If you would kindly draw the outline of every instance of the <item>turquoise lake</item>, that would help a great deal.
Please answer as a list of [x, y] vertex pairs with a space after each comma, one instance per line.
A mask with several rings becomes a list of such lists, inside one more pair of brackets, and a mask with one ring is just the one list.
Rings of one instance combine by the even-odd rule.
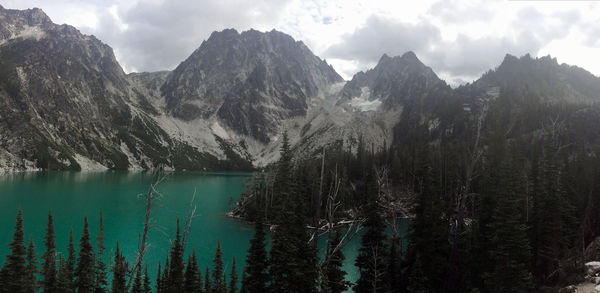
[[[93, 241], [98, 233], [99, 214], [102, 210], [104, 220], [107, 254], [113, 252], [117, 241], [128, 261], [134, 261], [139, 237], [142, 233], [146, 201], [138, 195], [146, 193], [152, 180], [151, 173], [110, 171], [104, 172], [70, 172], [50, 171], [0, 175], [0, 263], [4, 261], [4, 256], [10, 252], [7, 245], [12, 239], [15, 216], [20, 205], [23, 211], [26, 240], [33, 236], [39, 256], [44, 251], [43, 240], [49, 209], [53, 212], [58, 251], [65, 254], [68, 241], [69, 229], [73, 229], [76, 248], [83, 228], [83, 218], [87, 215]], [[174, 172], [159, 187], [162, 197], [152, 209], [153, 228], [149, 233], [147, 242], [150, 246], [144, 259], [154, 282], [159, 260], [163, 264], [176, 230], [176, 221], [178, 217], [183, 221], [188, 211], [192, 196], [196, 190], [197, 217], [193, 220], [186, 250], [186, 255], [195, 248], [201, 268], [211, 267], [217, 240], [220, 239], [228, 273], [235, 255], [237, 271], [241, 274], [250, 240], [253, 234], [253, 225], [225, 216], [231, 207], [245, 190], [245, 182], [250, 174], [228, 173], [211, 174], [196, 172]], [[357, 279], [357, 271], [353, 265], [360, 242], [358, 237], [345, 247], [347, 279], [353, 281]], [[322, 250], [325, 241], [319, 241]], [[108, 264], [108, 255], [104, 255], [105, 261]]]

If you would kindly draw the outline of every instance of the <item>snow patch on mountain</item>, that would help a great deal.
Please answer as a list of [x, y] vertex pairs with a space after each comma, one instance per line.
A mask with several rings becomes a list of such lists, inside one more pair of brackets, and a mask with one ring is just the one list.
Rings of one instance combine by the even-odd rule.
[[358, 97], [352, 98], [349, 103], [353, 108], [362, 112], [369, 111], [377, 111], [382, 103], [380, 99], [369, 100], [371, 95], [369, 87], [361, 87], [361, 95]]

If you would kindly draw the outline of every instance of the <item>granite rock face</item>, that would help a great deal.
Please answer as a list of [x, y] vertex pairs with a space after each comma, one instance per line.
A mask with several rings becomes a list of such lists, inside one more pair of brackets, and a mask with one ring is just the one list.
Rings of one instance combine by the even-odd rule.
[[[171, 167], [189, 165], [191, 159], [208, 156], [172, 139], [152, 118], [160, 113], [152, 104], [149, 95], [126, 75], [116, 60], [111, 48], [94, 37], [81, 34], [77, 29], [68, 25], [55, 25], [41, 9], [11, 10], [0, 8], [0, 166], [3, 170], [42, 169], [114, 169], [149, 168], [164, 165]], [[209, 158], [215, 163], [217, 158]]]
[[378, 63], [374, 68], [367, 71], [357, 73], [344, 87], [341, 92], [341, 96], [345, 99], [351, 99], [362, 98], [369, 101], [378, 100], [381, 104], [381, 110], [389, 110], [401, 106], [405, 102], [409, 100], [418, 98], [424, 95], [432, 88], [438, 86], [445, 86], [445, 82], [439, 79], [432, 69], [423, 64], [413, 52], [408, 52], [400, 56], [390, 57], [385, 54], [381, 57]]
[[[244, 170], [274, 162], [278, 157], [281, 133], [287, 131], [297, 156], [316, 156], [326, 147], [339, 147], [355, 151], [360, 143], [376, 151], [389, 146], [414, 147], [417, 141], [435, 144], [447, 139], [470, 141], [473, 131], [485, 122], [488, 106], [499, 97], [509, 98], [512, 114], [527, 110], [528, 102], [591, 104], [600, 101], [600, 79], [581, 68], [558, 63], [551, 57], [533, 58], [528, 55], [518, 58], [508, 54], [499, 67], [489, 71], [472, 83], [452, 89], [411, 52], [393, 58], [384, 54], [374, 68], [357, 74], [347, 83], [325, 61], [314, 55], [306, 45], [281, 32], [237, 31], [229, 29], [214, 33], [196, 50], [172, 71], [149, 72], [125, 74], [108, 45], [67, 25], [55, 25], [41, 9], [9, 10], [0, 7], [0, 170], [59, 169], [150, 169], [159, 167], [191, 170]], [[589, 125], [589, 137], [600, 136], [594, 129], [600, 129], [600, 111], [579, 105], [567, 122]], [[525, 129], [533, 135], [539, 130], [534, 122]]]
[[264, 33], [252, 30], [239, 33], [231, 28], [220, 32], [215, 32], [187, 59], [178, 66], [169, 76], [161, 89], [166, 101], [167, 109], [173, 116], [185, 120], [216, 118], [237, 133], [249, 136], [267, 144], [278, 132], [281, 121], [293, 117], [306, 115], [309, 101], [327, 88], [331, 84], [342, 80], [332, 67], [317, 57], [301, 42], [293, 40], [290, 36], [274, 30]]

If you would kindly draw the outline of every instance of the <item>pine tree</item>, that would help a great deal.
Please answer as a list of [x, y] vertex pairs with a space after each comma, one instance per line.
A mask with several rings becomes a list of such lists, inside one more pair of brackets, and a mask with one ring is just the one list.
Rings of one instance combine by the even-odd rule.
[[94, 291], [95, 275], [95, 260], [93, 247], [90, 241], [90, 235], [89, 233], [87, 217], [84, 217], [84, 226], [82, 235], [80, 239], [79, 252], [79, 256], [78, 263], [76, 271], [76, 285], [78, 293], [90, 293]]
[[235, 256], [233, 258], [231, 271], [230, 275], [229, 292], [230, 293], [234, 293], [238, 292], [237, 286], [238, 278], [236, 269]]
[[147, 264], [144, 269], [143, 278], [143, 286], [142, 284], [143, 292], [146, 293], [151, 293], [152, 291], [151, 286], [151, 282], [148, 273], [148, 269]]
[[221, 243], [219, 238], [213, 261], [212, 282], [212, 292], [217, 293], [226, 293], [227, 289], [226, 283], [224, 278], [223, 255], [221, 248]]
[[421, 277], [429, 281], [423, 285], [430, 291], [435, 291], [440, 290], [446, 271], [445, 265], [448, 261], [448, 252], [449, 248], [448, 239], [448, 223], [444, 218], [444, 214], [442, 205], [443, 201], [440, 196], [440, 184], [434, 174], [439, 174], [434, 169], [428, 165], [428, 162], [424, 162], [425, 165], [421, 167], [423, 179], [420, 192], [415, 209], [415, 218], [412, 225], [412, 230], [409, 236], [409, 253], [407, 262], [408, 270], [412, 271], [417, 257], [420, 261], [420, 268], [425, 274]]
[[0, 293], [7, 293], [7, 291], [6, 291], [8, 286], [7, 281], [8, 283], [8, 273], [6, 267], [2, 266], [0, 269]]
[[67, 275], [69, 287], [71, 288], [71, 291], [75, 292], [76, 290], [75, 269], [76, 271], [76, 253], [74, 245], [73, 235], [73, 231], [71, 227], [69, 234], [69, 239], [67, 252], [68, 254], [65, 265], [65, 272]]
[[53, 217], [51, 211], [49, 211], [47, 225], [46, 229], [46, 233], [44, 237], [44, 244], [46, 248], [45, 252], [42, 255], [43, 262], [42, 277], [42, 291], [45, 293], [52, 293], [57, 292], [56, 288], [57, 284], [56, 257], [56, 251], [55, 234], [53, 222]]
[[168, 292], [169, 284], [169, 278], [170, 264], [169, 255], [167, 255], [165, 263], [165, 267], [164, 267], [162, 279], [161, 278], [162, 290], [164, 292]]
[[388, 259], [386, 279], [389, 284], [388, 288], [389, 288], [391, 292], [396, 293], [402, 292], [402, 275], [400, 263], [400, 256], [398, 251], [396, 239], [391, 239], [390, 251]]
[[107, 285], [108, 285], [107, 280], [106, 265], [103, 260], [104, 252], [105, 249], [104, 244], [104, 233], [103, 216], [100, 211], [99, 228], [98, 234], [96, 238], [97, 246], [97, 252], [96, 265], [94, 293], [105, 293]]
[[276, 170], [273, 181], [272, 191], [274, 195], [271, 204], [273, 211], [272, 221], [279, 222], [285, 220], [286, 214], [283, 212], [292, 207], [288, 206], [290, 202], [293, 182], [292, 178], [293, 168], [292, 155], [287, 132], [284, 132], [282, 140], [282, 146], [280, 152], [280, 158], [277, 163]]
[[126, 261], [119, 248], [119, 245], [117, 241], [116, 247], [113, 266], [112, 268], [113, 274], [112, 288], [111, 293], [127, 293], [126, 277], [128, 269], [128, 265]]
[[163, 291], [163, 282], [162, 278], [161, 265], [160, 260], [158, 264], [158, 269], [156, 277], [156, 292], [158, 293], [162, 293]]
[[185, 267], [183, 259], [183, 250], [180, 230], [179, 219], [177, 219], [177, 227], [176, 238], [172, 245], [170, 253], [170, 257], [169, 276], [167, 279], [167, 292], [182, 292], [184, 283], [184, 271]]
[[131, 291], [131, 293], [143, 293], [142, 282], [142, 276], [141, 267], [138, 266], [138, 268], [136, 272], [133, 285]]
[[272, 247], [270, 253], [270, 263], [271, 289], [286, 292], [316, 292], [318, 275], [317, 266], [316, 248], [309, 243], [309, 239], [305, 224], [307, 211], [306, 200], [302, 199], [292, 175], [292, 156], [287, 135], [284, 133], [280, 159], [278, 165], [273, 190], [274, 196], [280, 200], [281, 204], [278, 208], [279, 214], [276, 219], [277, 227], [272, 235]]
[[199, 270], [195, 250], [188, 257], [187, 268], [186, 266], [185, 275], [184, 292], [188, 292], [193, 293], [201, 291], [202, 289], [198, 281], [198, 272]]
[[[289, 208], [289, 211], [296, 211], [294, 212], [285, 212], [286, 214], [272, 235], [272, 247], [270, 253], [270, 263], [269, 272], [272, 278], [270, 286], [273, 290], [277, 290], [293, 292], [312, 292], [316, 291], [318, 275], [317, 268], [317, 260], [315, 247], [309, 243], [309, 237], [306, 230], [305, 222], [303, 217], [302, 208]], [[290, 203], [290, 205], [301, 206], [297, 203]]]
[[206, 267], [205, 274], [204, 291], [207, 293], [213, 293], [213, 287], [211, 283], [210, 275], [208, 267]]
[[487, 279], [486, 286], [491, 292], [528, 292], [532, 287], [532, 277], [528, 265], [531, 260], [529, 241], [527, 235], [527, 227], [521, 214], [521, 207], [517, 190], [519, 186], [517, 183], [519, 172], [511, 167], [508, 163], [503, 163], [500, 167], [500, 173], [498, 177], [499, 184], [497, 186], [495, 193], [497, 200], [496, 208], [493, 212], [493, 219], [489, 228], [495, 233], [492, 239], [491, 256], [495, 267]]
[[359, 270], [360, 275], [354, 287], [354, 292], [382, 292], [386, 289], [384, 277], [387, 269], [386, 265], [387, 247], [386, 243], [385, 224], [381, 214], [381, 209], [377, 197], [373, 179], [369, 177], [366, 182], [366, 194], [369, 198], [369, 202], [366, 208], [366, 219], [365, 224], [366, 232], [362, 235], [361, 244], [358, 255], [355, 261], [355, 265]]
[[338, 231], [337, 233], [336, 231], [333, 242], [328, 241], [328, 251], [329, 259], [325, 263], [324, 271], [326, 275], [326, 281], [327, 291], [333, 293], [338, 293], [345, 292], [348, 288], [350, 284], [349, 282], [345, 280], [346, 273], [342, 268], [345, 257], [343, 253], [340, 249], [332, 253], [330, 251], [334, 249], [333, 244], [337, 244], [341, 241], [341, 237]]
[[198, 283], [197, 284], [197, 288], [198, 288], [197, 292], [202, 293], [200, 292], [205, 292], [204, 289], [203, 281], [202, 270], [199, 264], [198, 267], [197, 272], [197, 276], [196, 278]]
[[35, 252], [35, 245], [31, 236], [28, 247], [26, 259], [25, 278], [26, 285], [25, 292], [32, 293], [37, 292], [39, 287], [39, 283], [37, 277], [37, 273], [39, 272], [38, 265], [37, 256]]
[[533, 213], [531, 221], [532, 227], [532, 237], [531, 242], [533, 246], [534, 270], [537, 280], [542, 283], [551, 283], [557, 281], [555, 272], [560, 268], [560, 260], [564, 257], [569, 245], [569, 237], [571, 233], [567, 227], [570, 217], [571, 204], [565, 197], [566, 192], [557, 157], [558, 151], [554, 141], [557, 138], [547, 138], [544, 144], [543, 153], [536, 171], [534, 184]]
[[242, 292], [265, 292], [267, 289], [267, 284], [269, 280], [268, 269], [268, 260], [265, 245], [265, 233], [262, 218], [259, 216], [255, 221], [255, 232], [253, 237], [250, 242], [250, 247], [247, 255], [242, 282]]
[[67, 267], [66, 261], [63, 256], [64, 255], [60, 254], [59, 259], [59, 265], [57, 279], [56, 288], [56, 292], [63, 292], [67, 293], [70, 292], [74, 292], [72, 287], [72, 283], [70, 279], [69, 274]]
[[20, 209], [19, 207], [16, 219], [14, 236], [12, 241], [9, 245], [11, 253], [7, 257], [4, 266], [6, 277], [6, 281], [4, 281], [6, 285], [5, 290], [7, 291], [16, 293], [25, 292], [26, 284], [26, 280], [25, 276], [26, 272], [26, 261], [25, 257], [27, 252], [24, 241], [23, 220], [21, 207]]
[[427, 293], [431, 292], [430, 289], [429, 280], [425, 274], [423, 268], [421, 260], [420, 255], [417, 255], [415, 260], [409, 272], [408, 281], [407, 292], [416, 293]]

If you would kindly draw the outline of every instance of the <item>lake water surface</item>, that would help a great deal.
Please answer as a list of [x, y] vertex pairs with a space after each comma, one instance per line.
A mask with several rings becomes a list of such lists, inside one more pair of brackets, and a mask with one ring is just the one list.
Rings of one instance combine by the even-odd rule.
[[[99, 214], [102, 210], [104, 220], [107, 254], [113, 251], [117, 240], [128, 261], [133, 261], [144, 222], [145, 200], [137, 195], [146, 193], [152, 180], [151, 173], [109, 171], [105, 172], [70, 172], [50, 171], [0, 175], [0, 263], [4, 262], [4, 256], [10, 252], [7, 245], [12, 239], [15, 218], [19, 205], [23, 211], [26, 240], [32, 236], [37, 247], [37, 252], [40, 256], [44, 249], [43, 243], [48, 211], [52, 209], [56, 233], [56, 241], [59, 252], [65, 253], [68, 241], [69, 229], [73, 229], [76, 248], [83, 228], [83, 218], [87, 215], [94, 242], [98, 230]], [[220, 239], [228, 273], [234, 255], [240, 275], [245, 261], [246, 254], [253, 231], [253, 225], [229, 218], [225, 214], [245, 190], [245, 182], [250, 174], [230, 173], [211, 174], [196, 172], [177, 172], [172, 174], [159, 187], [162, 197], [153, 208], [152, 217], [155, 227], [149, 232], [148, 239], [149, 249], [145, 257], [153, 282], [159, 261], [164, 262], [176, 230], [176, 218], [184, 219], [188, 211], [192, 195], [196, 192], [197, 217], [193, 221], [185, 255], [195, 248], [201, 268], [211, 267], [217, 240]], [[345, 247], [347, 279], [353, 281], [357, 279], [357, 271], [353, 265], [360, 242], [358, 237]], [[104, 262], [108, 263], [107, 255]]]

